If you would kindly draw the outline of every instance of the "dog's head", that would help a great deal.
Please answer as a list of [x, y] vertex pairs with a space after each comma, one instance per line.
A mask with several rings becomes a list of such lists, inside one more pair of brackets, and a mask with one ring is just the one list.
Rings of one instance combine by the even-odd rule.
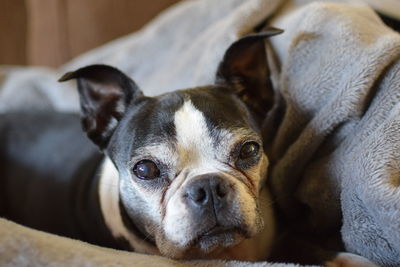
[[154, 241], [161, 254], [172, 257], [201, 257], [213, 251], [236, 244], [242, 240], [256, 235], [263, 227], [259, 206], [259, 193], [264, 181], [268, 163], [259, 134], [258, 119], [263, 116], [271, 104], [272, 89], [270, 82], [264, 43], [265, 38], [277, 34], [279, 30], [273, 29], [260, 34], [248, 36], [234, 43], [227, 51], [218, 69], [215, 85], [176, 91], [155, 97], [146, 97], [132, 80], [117, 69], [103, 65], [92, 65], [67, 74], [61, 80], [77, 79], [81, 102], [83, 127], [90, 139], [101, 148], [114, 164], [119, 174], [119, 195], [121, 203], [131, 221], [150, 240]]

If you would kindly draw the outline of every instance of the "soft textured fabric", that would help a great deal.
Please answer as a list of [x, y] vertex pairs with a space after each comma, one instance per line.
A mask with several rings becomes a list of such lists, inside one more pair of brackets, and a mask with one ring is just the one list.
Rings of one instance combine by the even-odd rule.
[[[78, 100], [74, 83], [56, 83], [57, 78], [64, 72], [94, 63], [102, 63], [114, 65], [133, 77], [147, 95], [156, 95], [174, 90], [212, 83], [217, 66], [225, 50], [231, 42], [248, 33], [261, 22], [273, 16], [269, 24], [285, 29], [285, 33], [270, 40], [281, 66], [274, 80], [277, 101], [266, 119], [263, 130], [269, 156], [271, 160], [270, 185], [281, 213], [305, 232], [324, 234], [341, 227], [342, 235], [347, 250], [364, 256], [386, 266], [400, 266], [400, 196], [399, 155], [400, 37], [384, 25], [371, 9], [354, 1], [326, 1], [308, 4], [311, 0], [284, 1], [274, 0], [202, 0], [198, 1], [185, 1], [168, 10], [141, 31], [110, 43], [81, 56], [57, 70], [38, 68], [18, 68], [4, 67], [0, 69], [0, 112], [35, 108], [66, 111], [78, 111]], [[5, 220], [0, 220], [0, 263], [23, 265], [53, 263], [92, 265], [102, 264], [129, 265], [133, 262], [140, 266], [180, 265], [185, 264], [162, 258], [103, 249], [80, 242], [39, 232], [16, 225]], [[200, 266], [218, 266], [216, 261], [199, 261]], [[243, 266], [244, 262], [218, 263], [222, 266]], [[302, 212], [305, 206], [308, 212]]]
[[385, 26], [371, 9], [362, 5], [345, 5], [330, 3], [314, 3], [275, 19], [273, 24], [286, 30], [284, 34], [270, 40], [282, 63], [278, 89], [282, 99], [277, 105], [284, 105], [279, 114], [282, 118], [275, 132], [270, 128], [264, 129], [269, 141], [269, 155], [272, 162], [270, 178], [271, 186], [279, 204], [280, 210], [305, 231], [323, 233], [341, 225], [341, 212], [343, 216], [342, 236], [347, 250], [364, 256], [382, 265], [400, 266], [400, 123], [400, 35]]
[[192, 261], [175, 261], [164, 257], [121, 251], [99, 247], [75, 240], [64, 238], [28, 228], [0, 218], [0, 265], [3, 266], [99, 266], [131, 266], [152, 267], [167, 266], [184, 267], [188, 266], [199, 267], [284, 267], [295, 267], [300, 265], [292, 264], [249, 263], [246, 262], [209, 260], [207, 261], [198, 260]]

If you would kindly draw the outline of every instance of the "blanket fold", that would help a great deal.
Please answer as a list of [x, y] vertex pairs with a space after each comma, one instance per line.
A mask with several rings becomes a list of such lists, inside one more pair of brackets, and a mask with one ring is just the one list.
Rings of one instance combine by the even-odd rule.
[[147, 255], [122, 251], [99, 247], [75, 240], [70, 239], [27, 228], [6, 220], [0, 218], [0, 265], [3, 266], [101, 266], [132, 266], [155, 267], [163, 266], [186, 267], [252, 267], [300, 267], [296, 264], [253, 263], [234, 261], [207, 260], [179, 261], [153, 255]]

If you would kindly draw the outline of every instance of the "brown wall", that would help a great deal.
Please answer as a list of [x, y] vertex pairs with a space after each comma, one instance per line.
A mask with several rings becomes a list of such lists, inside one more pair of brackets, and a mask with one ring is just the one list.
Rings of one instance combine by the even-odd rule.
[[10, 63], [23, 64], [26, 62], [26, 54], [25, 47], [27, 40], [27, 16], [24, 1], [22, 0], [0, 0], [0, 64], [3, 63], [12, 64]]
[[0, 64], [12, 64], [35, 65], [58, 66], [79, 54], [106, 42], [137, 30], [162, 10], [179, 0], [0, 0]]

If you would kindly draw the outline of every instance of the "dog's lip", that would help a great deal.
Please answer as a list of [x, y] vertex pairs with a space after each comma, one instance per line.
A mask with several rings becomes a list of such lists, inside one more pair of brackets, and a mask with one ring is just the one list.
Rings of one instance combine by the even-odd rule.
[[206, 231], [199, 235], [199, 237], [215, 236], [216, 235], [231, 232], [240, 232], [238, 228], [236, 227], [217, 226], [215, 226], [210, 229]]
[[192, 242], [194, 244], [200, 242], [201, 240], [225, 234], [238, 234], [238, 235], [246, 238], [248, 236], [246, 230], [236, 226], [225, 226], [215, 225], [207, 230], [200, 233], [198, 235]]
[[[202, 242], [204, 242], [210, 239], [217, 238], [223, 238], [219, 240], [226, 238], [232, 238], [238, 241], [244, 238], [248, 238], [250, 237], [249, 233], [246, 228], [241, 225], [223, 226], [217, 224], [207, 229], [197, 233], [185, 246], [187, 249], [192, 248], [196, 248], [194, 247], [200, 248]], [[221, 245], [225, 248], [227, 246]]]
[[[243, 238], [246, 238], [246, 231], [240, 227], [236, 226], [224, 226], [216, 225], [202, 232], [191, 242], [191, 246], [194, 246], [203, 251], [207, 251], [208, 252], [213, 251], [219, 247], [221, 248], [230, 246], [236, 243]], [[214, 243], [212, 244], [206, 245], [207, 248], [202, 247], [209, 242]]]

